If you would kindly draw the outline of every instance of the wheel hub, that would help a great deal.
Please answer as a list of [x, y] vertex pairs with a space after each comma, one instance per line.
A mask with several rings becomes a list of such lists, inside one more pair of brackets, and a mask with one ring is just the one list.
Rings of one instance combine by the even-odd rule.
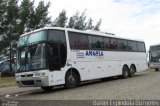
[[68, 78], [69, 82], [72, 84], [76, 83], [75, 82], [75, 79], [73, 75], [70, 75]]

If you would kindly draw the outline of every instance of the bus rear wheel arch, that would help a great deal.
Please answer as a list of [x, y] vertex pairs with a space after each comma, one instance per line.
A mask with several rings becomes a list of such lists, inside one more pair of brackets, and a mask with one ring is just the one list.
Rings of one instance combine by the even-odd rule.
[[130, 66], [129, 77], [133, 77], [134, 76], [136, 72], [136, 68], [134, 64], [133, 64]]
[[127, 65], [124, 65], [122, 69], [122, 78], [124, 79], [128, 77], [129, 75], [129, 69]]
[[68, 89], [77, 87], [80, 83], [80, 77], [79, 73], [76, 69], [72, 68], [73, 69], [69, 69], [66, 73], [65, 78], [65, 88], [67, 88]]

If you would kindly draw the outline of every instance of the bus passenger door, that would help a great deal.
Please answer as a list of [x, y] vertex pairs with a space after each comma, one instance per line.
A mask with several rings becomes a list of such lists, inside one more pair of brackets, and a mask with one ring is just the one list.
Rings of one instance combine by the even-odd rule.
[[55, 43], [53, 44], [49, 44], [48, 47], [48, 56], [49, 70], [51, 71], [56, 70], [60, 70], [61, 66], [60, 57], [60, 48], [59, 44]]
[[59, 70], [63, 67], [65, 66], [67, 55], [67, 49], [65, 44], [61, 43], [51, 43], [53, 44], [48, 44], [48, 57], [49, 69], [53, 71], [54, 70]]

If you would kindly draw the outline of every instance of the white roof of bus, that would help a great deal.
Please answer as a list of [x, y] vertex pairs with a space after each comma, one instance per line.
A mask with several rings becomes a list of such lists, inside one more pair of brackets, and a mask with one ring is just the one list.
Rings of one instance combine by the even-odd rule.
[[135, 39], [125, 38], [113, 35], [109, 34], [104, 33], [106, 32], [94, 31], [95, 30], [91, 31], [85, 30], [80, 30], [69, 28], [55, 27], [45, 27], [43, 28], [31, 31], [21, 35], [21, 37], [29, 34], [37, 32], [43, 30], [48, 29], [52, 29], [65, 30], [73, 32], [83, 33], [88, 34], [97, 35], [110, 37], [115, 38], [125, 39], [128, 40], [139, 41], [144, 42], [144, 41], [139, 39]]
[[156, 43], [158, 44], [149, 45], [152, 46], [160, 46], [160, 43]]

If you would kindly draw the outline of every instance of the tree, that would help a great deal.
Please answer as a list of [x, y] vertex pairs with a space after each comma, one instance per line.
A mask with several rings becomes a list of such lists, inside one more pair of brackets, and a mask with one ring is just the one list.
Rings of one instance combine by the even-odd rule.
[[94, 30], [98, 30], [99, 32], [100, 28], [100, 27], [102, 20], [100, 19], [97, 23], [94, 28]]
[[[12, 49], [13, 46], [11, 45], [16, 45], [17, 36], [17, 32], [18, 16], [18, 0], [10, 0], [6, 1], [1, 1], [2, 4], [1, 9], [2, 9], [1, 12], [1, 26], [2, 24], [1, 29], [1, 44], [3, 45], [0, 49], [2, 49], [1, 51], [5, 53], [5, 54], [9, 54], [10, 56], [9, 55], [10, 59], [10, 69], [12, 72], [12, 66], [11, 62], [12, 52], [14, 49]], [[3, 10], [2, 8], [3, 6]]]
[[46, 4], [45, 5], [44, 1], [40, 1], [37, 7], [34, 7], [34, 1], [26, 0], [22, 0], [21, 4], [19, 6], [18, 3], [19, 0], [0, 0], [0, 49], [3, 53], [7, 50], [9, 50], [8, 48], [11, 43], [14, 50], [16, 48], [18, 39], [21, 34], [23, 34], [24, 30], [26, 32], [43, 27], [51, 23], [51, 20], [49, 16], [48, 18], [48, 9], [50, 5], [50, 1]]
[[[5, 19], [4, 17], [6, 9], [7, 2], [2, 0], [0, 0], [0, 51], [4, 50], [2, 49], [5, 48], [7, 44], [4, 42], [3, 43], [4, 30], [4, 26], [3, 26]], [[0, 54], [2, 53], [1, 51]]]
[[1, 27], [2, 25], [1, 29], [2, 27], [1, 32], [2, 30], [1, 35], [1, 42], [3, 45], [1, 49], [1, 50], [5, 51], [9, 49], [4, 50], [4, 48], [7, 48], [11, 43], [15, 43], [15, 41], [17, 38], [17, 26], [16, 28], [18, 21], [18, 11], [17, 13], [18, 9], [18, 0], [7, 0], [9, 1], [4, 1], [2, 2], [6, 5], [4, 6], [3, 7], [4, 11], [2, 15], [1, 13], [2, 16]]
[[19, 26], [19, 32], [21, 35], [24, 31], [27, 32], [31, 29], [29, 28], [30, 26], [30, 21], [31, 17], [34, 13], [34, 1], [27, 0], [23, 0], [21, 3], [20, 7], [19, 8], [20, 23]]
[[[83, 30], [100, 30], [100, 28], [99, 28], [101, 24], [101, 18], [94, 27], [93, 22], [92, 18], [89, 18], [89, 20], [87, 17], [86, 12], [86, 10], [80, 13], [78, 10], [74, 15], [69, 18], [69, 21], [68, 18], [66, 15], [66, 11], [64, 10], [61, 11], [63, 12], [60, 12], [58, 16], [54, 21], [52, 24], [52, 26], [60, 27], [64, 27], [76, 29]], [[68, 24], [67, 22], [68, 19]], [[88, 20], [88, 21], [86, 20], [88, 19]]]
[[48, 17], [48, 9], [50, 6], [50, 2], [49, 2], [45, 5], [44, 1], [40, 1], [37, 7], [33, 13], [31, 13], [29, 24], [29, 30], [28, 31], [34, 30], [40, 28], [41, 28], [47, 25], [47, 24], [51, 24], [51, 17]]
[[29, 32], [29, 31], [44, 27], [45, 26], [48, 24], [51, 24], [51, 17], [48, 17], [48, 9], [50, 6], [50, 2], [49, 2], [45, 5], [44, 1], [40, 1], [37, 7], [34, 7], [34, 1], [27, 0], [23, 0], [21, 3], [19, 11], [20, 19], [19, 32], [21, 33], [25, 32]]
[[76, 20], [78, 20], [78, 18], [79, 12], [77, 10], [76, 14], [75, 14], [71, 17], [70, 17], [67, 27], [70, 28], [74, 28]]
[[101, 18], [94, 27], [92, 18], [89, 18], [88, 22], [87, 20], [86, 22], [87, 19], [86, 10], [84, 11], [80, 14], [80, 12], [79, 11], [75, 12], [77, 13], [75, 14], [69, 18], [69, 21], [67, 26], [68, 28], [72, 28], [82, 30], [92, 30], [92, 29], [96, 30], [100, 30], [101, 20], [102, 22]]
[[88, 29], [89, 30], [94, 28], [92, 17], [91, 19], [90, 17], [87, 23], [86, 29]]
[[85, 10], [86, 11], [82, 12], [80, 16], [79, 15], [77, 21], [75, 21], [75, 25], [74, 28], [76, 29], [85, 30], [87, 23], [84, 21], [86, 21], [86, 17], [87, 17], [85, 13], [87, 11]]
[[78, 12], [77, 10], [76, 14], [71, 17], [70, 18], [68, 25], [69, 28], [72, 28], [81, 30], [85, 30], [87, 23], [84, 21], [86, 21], [86, 17], [87, 17], [85, 13], [86, 11], [87, 10], [84, 11], [80, 14], [79, 10]]
[[66, 11], [64, 10], [61, 11], [63, 12], [60, 12], [58, 17], [56, 18], [52, 24], [52, 26], [61, 27], [66, 27], [66, 25], [68, 18], [66, 15]]

